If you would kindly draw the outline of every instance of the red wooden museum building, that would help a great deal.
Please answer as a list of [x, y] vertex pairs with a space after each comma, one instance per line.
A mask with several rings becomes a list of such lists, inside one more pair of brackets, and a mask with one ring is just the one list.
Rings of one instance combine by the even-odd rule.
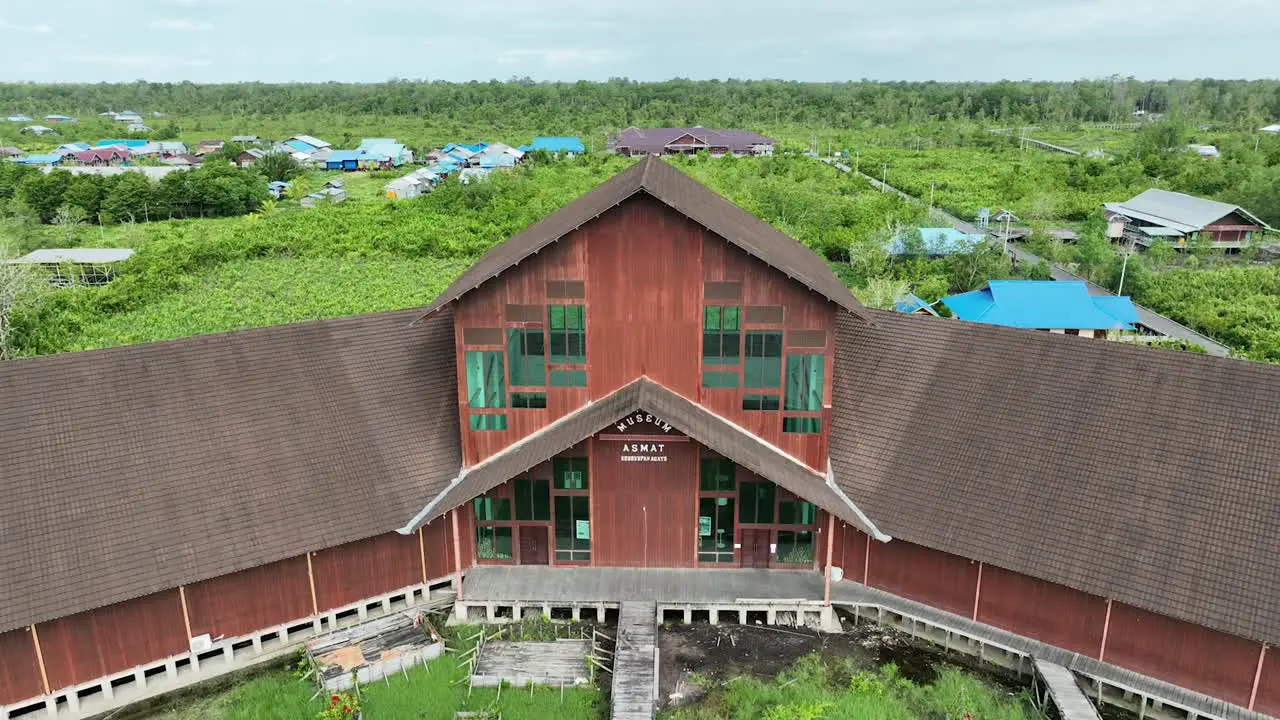
[[656, 158], [647, 158], [487, 253], [427, 308], [0, 363], [0, 485], [9, 504], [0, 528], [0, 711], [76, 714], [94, 698], [124, 696], [158, 677], [193, 678], [239, 656], [262, 657], [352, 617], [421, 602], [443, 588], [467, 596], [468, 575], [490, 565], [627, 568], [798, 571], [833, 579], [814, 600], [831, 603], [844, 587], [865, 586], [932, 607], [948, 617], [1020, 636], [1092, 663], [1187, 691], [1205, 716], [1280, 715], [1280, 566], [1279, 369], [1272, 366], [863, 308], [819, 256]]

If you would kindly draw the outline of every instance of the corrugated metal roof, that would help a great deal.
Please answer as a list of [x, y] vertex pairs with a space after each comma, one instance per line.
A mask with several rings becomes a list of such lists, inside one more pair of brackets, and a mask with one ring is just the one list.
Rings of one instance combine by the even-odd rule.
[[294, 141], [299, 141], [305, 145], [317, 149], [330, 147], [330, 144], [318, 138], [307, 135], [298, 135], [291, 137], [289, 142]]
[[16, 160], [16, 162], [20, 164], [37, 165], [58, 163], [62, 159], [63, 155], [54, 153], [48, 154], [29, 154]]
[[873, 326], [841, 313], [836, 338], [831, 457], [837, 483], [888, 535], [1271, 645], [1280, 644], [1280, 486], [1277, 481], [1280, 371], [1276, 366], [933, 318], [869, 310]]
[[586, 151], [581, 139], [575, 136], [536, 136], [529, 145], [520, 147], [524, 150], [540, 150], [553, 153], [563, 152], [582, 153]]
[[1254, 215], [1240, 206], [1206, 199], [1175, 192], [1152, 188], [1123, 203], [1107, 203], [1106, 208], [1132, 218], [1162, 224], [1188, 232], [1197, 231], [1235, 211], [1263, 227], [1269, 227]]
[[38, 249], [16, 260], [26, 264], [76, 263], [89, 264], [106, 264], [124, 261], [134, 254], [134, 250], [126, 248], [73, 248], [69, 249]]
[[[947, 255], [959, 252], [966, 252], [984, 243], [986, 237], [981, 234], [968, 234], [952, 227], [938, 228], [922, 227], [917, 229], [921, 236], [926, 254], [933, 256]], [[900, 236], [895, 236], [889, 244], [888, 252], [893, 255], [902, 255], [905, 251], [905, 239]]]
[[938, 314], [931, 305], [912, 293], [907, 293], [895, 303], [894, 311], [905, 314], [912, 314], [918, 311], [924, 311], [931, 315], [937, 316]]
[[358, 161], [364, 154], [358, 150], [332, 150], [325, 160], [328, 163], [337, 163]]
[[427, 309], [427, 315], [449, 303], [637, 193], [644, 192], [831, 301], [855, 313], [863, 308], [827, 264], [810, 249], [745, 211], [658, 158], [649, 156], [574, 201], [489, 251], [447, 288]]
[[1034, 329], [1131, 329], [1139, 319], [1136, 310], [1128, 297], [1096, 297], [1089, 294], [1087, 284], [1082, 281], [993, 280], [983, 289], [942, 298], [941, 302], [959, 319], [973, 322]]

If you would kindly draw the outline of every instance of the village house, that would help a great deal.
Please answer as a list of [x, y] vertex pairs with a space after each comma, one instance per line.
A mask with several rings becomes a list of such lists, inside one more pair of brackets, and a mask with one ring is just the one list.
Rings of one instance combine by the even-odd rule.
[[274, 199], [279, 200], [284, 198], [289, 188], [289, 183], [282, 181], [272, 181], [267, 183], [268, 192]]
[[220, 152], [225, 146], [225, 141], [216, 139], [206, 139], [198, 142], [192, 152], [194, 154], [198, 156], [203, 156], [209, 154]]
[[25, 151], [13, 146], [0, 146], [0, 158], [9, 159], [19, 158], [25, 155]]
[[257, 148], [247, 148], [237, 155], [234, 161], [236, 166], [240, 168], [248, 167], [267, 155], [267, 151]]
[[628, 128], [607, 139], [607, 148], [612, 152], [633, 156], [675, 154], [693, 154], [703, 150], [714, 156], [728, 154], [765, 156], [772, 155], [776, 140], [750, 131], [710, 129], [696, 126], [687, 128]]
[[72, 143], [65, 143], [58, 146], [53, 152], [54, 154], [63, 155], [71, 154], [84, 151], [91, 149], [90, 144], [83, 142], [74, 142]]
[[36, 250], [26, 255], [6, 262], [13, 264], [40, 266], [47, 274], [49, 284], [59, 287], [105, 285], [114, 277], [116, 265], [130, 258], [134, 253], [133, 249], [119, 248], [51, 248]]
[[20, 164], [38, 166], [59, 166], [63, 160], [64, 155], [55, 153], [50, 153], [46, 154], [28, 154], [18, 158], [14, 161]]
[[1145, 247], [1162, 238], [1178, 247], [1185, 247], [1187, 243], [1198, 239], [1202, 232], [1211, 236], [1213, 248], [1239, 249], [1256, 240], [1261, 240], [1264, 233], [1274, 229], [1251, 212], [1239, 206], [1160, 189], [1149, 189], [1127, 201], [1103, 205], [1109, 225], [1108, 236], [1114, 241], [1123, 241]]
[[202, 159], [189, 153], [183, 153], [162, 158], [161, 161], [164, 165], [179, 168], [191, 168], [202, 164]]
[[117, 166], [127, 163], [131, 156], [130, 151], [114, 146], [98, 147], [68, 155], [77, 165], [86, 166]]
[[530, 144], [520, 146], [519, 150], [523, 152], [541, 151], [549, 154], [570, 157], [585, 153], [586, 149], [580, 138], [573, 136], [535, 136]]
[[[1146, 718], [1239, 718], [1280, 713], [1280, 621], [1279, 486], [1274, 434], [1280, 367], [870, 309], [858, 302], [822, 257], [658, 159], [648, 157], [486, 252], [426, 307], [0, 363], [1, 487], [14, 521], [0, 526], [0, 713], [107, 713], [129, 698], [197, 682], [280, 655], [317, 634], [447, 599], [457, 622], [501, 622], [530, 612], [600, 622], [621, 615], [655, 631], [658, 622], [798, 623], [838, 631], [838, 620], [879, 622], [1029, 673], [1047, 667]], [[672, 661], [648, 647], [640, 665]]]
[[912, 293], [907, 293], [896, 301], [893, 309], [897, 312], [909, 315], [929, 315], [938, 317], [938, 314], [929, 303]]
[[1106, 339], [1109, 331], [1135, 331], [1139, 316], [1130, 298], [1123, 296], [1090, 296], [1087, 284], [1081, 281], [992, 280], [982, 289], [945, 297], [940, 300], [958, 319], [972, 322], [1047, 331], [1052, 333]]
[[324, 141], [309, 135], [296, 135], [284, 141], [283, 145], [287, 146], [292, 151], [297, 151], [307, 153], [311, 153], [321, 149], [330, 148], [330, 144]]
[[38, 136], [57, 133], [54, 129], [43, 125], [30, 125], [25, 127], [21, 128], [20, 132], [26, 134], [30, 134]]
[[[891, 256], [900, 256], [917, 251], [928, 257], [940, 257], [952, 254], [970, 252], [984, 243], [986, 238], [981, 234], [969, 234], [952, 227], [921, 227], [913, 230], [899, 232], [890, 240], [887, 249]], [[919, 244], [917, 245], [915, 236], [907, 233], [918, 233]]]
[[57, 114], [45, 115], [43, 119], [46, 123], [53, 124], [61, 124], [78, 122], [76, 118], [64, 115]]
[[6, 120], [9, 122], [19, 123], [26, 122], [32, 122], [32, 118], [28, 116], [21, 114], [14, 114], [7, 116]]
[[261, 144], [262, 140], [256, 135], [233, 135], [230, 141], [235, 144], [246, 145], [254, 145]]

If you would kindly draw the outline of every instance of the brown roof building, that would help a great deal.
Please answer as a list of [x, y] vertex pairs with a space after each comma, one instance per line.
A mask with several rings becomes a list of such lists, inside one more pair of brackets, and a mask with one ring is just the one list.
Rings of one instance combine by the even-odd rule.
[[[1010, 633], [1072, 659], [1072, 668], [1108, 668], [1151, 692], [1222, 718], [1280, 713], [1280, 661], [1266, 650], [1280, 640], [1280, 489], [1272, 440], [1280, 429], [1280, 370], [1270, 366], [864, 309], [814, 253], [651, 156], [489, 252], [427, 308], [0, 363], [0, 484], [9, 503], [0, 527], [0, 711], [57, 703], [196, 663], [210, 653], [243, 652], [401, 603], [415, 604], [444, 584], [461, 593], [493, 566], [714, 569], [813, 572], [924, 604], [950, 621]], [[837, 603], [829, 589], [810, 600]]]
[[776, 140], [753, 132], [740, 130], [711, 129], [696, 126], [685, 128], [628, 128], [609, 138], [606, 145], [610, 151], [633, 156], [681, 154], [693, 154], [703, 150], [713, 155], [729, 154], [766, 156], [772, 154]]

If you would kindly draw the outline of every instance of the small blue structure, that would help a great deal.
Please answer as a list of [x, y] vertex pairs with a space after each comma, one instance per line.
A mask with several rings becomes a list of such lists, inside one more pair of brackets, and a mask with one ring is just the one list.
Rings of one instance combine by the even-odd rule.
[[24, 123], [31, 122], [34, 120], [30, 117], [22, 114], [16, 114], [7, 116], [6, 120], [10, 122], [17, 122]]
[[973, 322], [1042, 330], [1133, 330], [1140, 317], [1128, 296], [1091, 296], [1084, 281], [992, 280], [982, 289], [942, 298], [941, 302], [959, 319]]
[[467, 149], [473, 153], [479, 153], [489, 147], [488, 143], [479, 142], [481, 143], [469, 144], [461, 144], [457, 146]]
[[360, 150], [333, 150], [325, 160], [325, 168], [328, 170], [336, 170], [353, 171], [358, 169], [360, 160], [363, 154]]
[[272, 181], [267, 184], [268, 191], [271, 196], [277, 200], [282, 198], [285, 194], [289, 185], [288, 183], [281, 181]]
[[[922, 227], [917, 229], [922, 237], [924, 253], [930, 257], [937, 257], [970, 251], [981, 244], [985, 240], [985, 236], [978, 234], [966, 234], [957, 229], [948, 227]], [[892, 239], [887, 249], [890, 255], [899, 256], [906, 254], [906, 245], [905, 238], [900, 234]]]
[[27, 165], [50, 166], [55, 166], [59, 164], [63, 156], [54, 152], [49, 154], [30, 154], [16, 160], [17, 163]]
[[86, 151], [92, 148], [88, 143], [82, 142], [75, 142], [73, 143], [66, 143], [61, 145], [53, 151], [56, 154], [63, 155]]
[[938, 313], [929, 304], [919, 297], [912, 293], [907, 293], [896, 302], [894, 308], [895, 311], [903, 314], [927, 314], [938, 317]]
[[482, 155], [479, 160], [478, 167], [488, 170], [505, 167], [514, 167], [516, 164], [516, 158], [512, 155], [504, 153], [493, 155]]
[[95, 143], [95, 147], [119, 146], [132, 149], [141, 147], [147, 145], [149, 141], [144, 139], [104, 139]]
[[528, 152], [540, 150], [552, 154], [564, 154], [571, 156], [585, 152], [585, 147], [579, 137], [572, 136], [536, 136], [530, 144], [519, 147], [522, 152]]

